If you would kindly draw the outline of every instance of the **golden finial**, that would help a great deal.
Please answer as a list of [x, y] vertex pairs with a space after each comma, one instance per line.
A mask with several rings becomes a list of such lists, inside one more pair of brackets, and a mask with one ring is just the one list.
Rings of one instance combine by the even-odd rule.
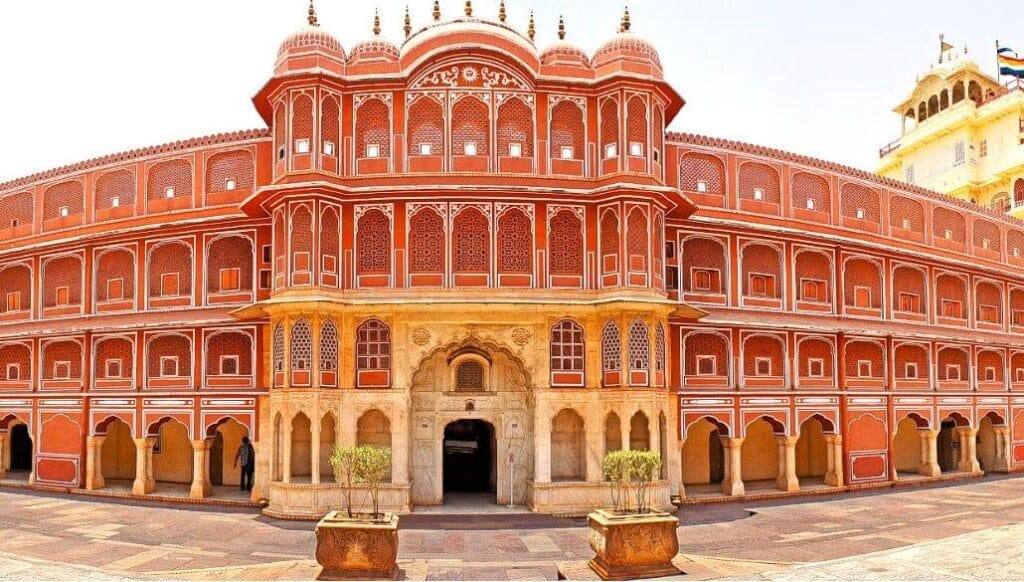
[[559, 40], [564, 40], [566, 35], [565, 23], [564, 19], [564, 15], [560, 15], [559, 18], [558, 30], [558, 34]]
[[379, 13], [379, 9], [375, 9], [373, 24], [373, 32], [374, 36], [379, 36], [381, 30]]
[[465, 5], [464, 11], [466, 16], [468, 17], [472, 17], [473, 13], [472, 0], [466, 0]]
[[500, 22], [504, 23], [506, 20], [506, 8], [504, 0], [500, 0], [498, 16]]
[[630, 16], [628, 6], [627, 4], [624, 8], [624, 12], [621, 20], [620, 27], [620, 32], [629, 32], [631, 25]]
[[534, 15], [533, 11], [531, 11], [528, 25], [527, 34], [530, 41], [533, 42], [535, 35], [535, 24]]
[[310, 0], [309, 4], [307, 17], [307, 21], [310, 26], [317, 27], [319, 26], [315, 8], [314, 4], [314, 0]]
[[412, 28], [411, 19], [408, 5], [406, 5], [404, 19], [404, 25], [403, 30], [407, 39], [411, 34]]
[[434, 21], [439, 21], [441, 17], [441, 14], [439, 0], [434, 0], [432, 15]]

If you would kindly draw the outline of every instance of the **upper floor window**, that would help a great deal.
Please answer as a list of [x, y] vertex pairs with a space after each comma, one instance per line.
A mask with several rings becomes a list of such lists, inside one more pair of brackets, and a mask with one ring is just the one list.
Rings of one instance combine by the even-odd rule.
[[323, 151], [324, 155], [333, 156], [335, 151], [335, 146], [334, 142], [330, 141], [325, 141], [323, 145]]
[[617, 156], [617, 144], [607, 144], [605, 147], [605, 159], [613, 158]]
[[366, 148], [366, 158], [376, 158], [380, 157], [380, 144], [368, 144]]
[[308, 139], [300, 139], [295, 141], [295, 149], [296, 153], [300, 154], [304, 154], [309, 153], [310, 149], [310, 143]]
[[629, 151], [631, 156], [643, 156], [643, 144], [636, 142], [631, 142], [629, 147]]
[[979, 157], [986, 157], [988, 152], [988, 148], [987, 139], [982, 139], [979, 145]]
[[954, 146], [954, 166], [959, 166], [964, 164], [966, 157], [965, 146], [963, 141], [957, 141]]

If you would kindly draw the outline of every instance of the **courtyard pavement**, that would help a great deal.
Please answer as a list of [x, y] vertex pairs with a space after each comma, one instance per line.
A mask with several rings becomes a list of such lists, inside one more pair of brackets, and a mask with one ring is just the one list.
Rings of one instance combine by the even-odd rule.
[[[912, 488], [779, 501], [744, 502], [686, 507], [679, 512], [680, 562], [689, 579], [731, 578], [796, 579], [1024, 579], [1024, 478], [999, 478], [927, 488]], [[312, 579], [319, 571], [312, 560], [314, 523], [271, 520], [252, 510], [135, 505], [114, 500], [61, 496], [28, 491], [0, 490], [0, 579], [50, 580], [71, 578], [93, 580], [156, 579], [209, 580], [234, 579]], [[572, 577], [591, 578], [583, 563], [591, 557], [584, 520], [516, 513], [473, 514], [425, 512], [402, 517], [399, 560], [403, 578], [415, 580], [468, 579], [555, 579], [559, 565]]]

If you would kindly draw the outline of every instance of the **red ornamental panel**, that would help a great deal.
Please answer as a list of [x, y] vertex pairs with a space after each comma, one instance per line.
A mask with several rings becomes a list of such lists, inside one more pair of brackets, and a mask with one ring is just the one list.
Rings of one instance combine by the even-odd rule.
[[531, 285], [533, 268], [532, 257], [532, 233], [531, 218], [521, 208], [514, 208], [503, 211], [499, 216], [497, 222], [497, 265], [499, 276], [499, 285], [504, 286], [523, 287]]
[[43, 193], [43, 220], [47, 221], [82, 214], [84, 202], [84, 191], [80, 181], [60, 183], [50, 187]]
[[252, 338], [250, 334], [240, 331], [215, 332], [208, 338], [206, 348], [206, 375], [211, 376], [251, 376], [253, 371], [252, 352]]
[[192, 344], [190, 339], [184, 335], [174, 334], [166, 334], [150, 338], [147, 342], [147, 352], [146, 356], [147, 368], [147, 377], [151, 380], [150, 387], [171, 385], [167, 382], [153, 382], [154, 379], [167, 379], [188, 378], [192, 373]]
[[368, 211], [360, 217], [357, 227], [357, 273], [361, 275], [389, 274], [391, 267], [391, 225], [388, 216], [380, 210], [374, 209]]
[[916, 201], [904, 197], [894, 196], [890, 200], [890, 223], [892, 228], [904, 231], [908, 234], [918, 235], [913, 239], [921, 241], [924, 234], [925, 226], [925, 216], [922, 204]]
[[0, 314], [12, 314], [30, 310], [32, 305], [32, 272], [28, 265], [12, 265], [0, 267]]
[[8, 343], [0, 345], [0, 382], [11, 383], [26, 383], [32, 381], [32, 353], [30, 348], [26, 345], [18, 343]]
[[95, 344], [94, 376], [97, 380], [98, 384], [102, 381], [132, 379], [134, 374], [134, 344], [130, 339], [119, 337], [101, 339]]
[[295, 285], [309, 285], [312, 281], [311, 273], [313, 268], [313, 217], [311, 208], [306, 205], [300, 205], [293, 208], [290, 223], [290, 246], [292, 273], [291, 282]]
[[562, 100], [551, 109], [551, 124], [550, 137], [552, 158], [563, 159], [582, 160], [584, 152], [585, 130], [583, 120], [583, 111], [577, 104], [569, 100]]
[[81, 343], [73, 340], [57, 340], [45, 344], [42, 348], [43, 358], [43, 367], [41, 375], [44, 380], [80, 380], [82, 376], [82, 367], [83, 355]]
[[792, 177], [793, 205], [794, 211], [810, 211], [829, 214], [831, 205], [831, 193], [829, 184], [823, 177], [805, 172], [798, 172]]
[[218, 238], [210, 243], [207, 258], [207, 293], [228, 295], [241, 293], [246, 294], [253, 290], [253, 269], [254, 251], [252, 241], [249, 237], [241, 235], [229, 235]]
[[564, 209], [559, 211], [550, 218], [550, 271], [553, 278], [553, 284], [557, 286], [578, 286], [582, 285], [584, 265], [584, 245], [581, 218], [572, 210]]
[[54, 308], [59, 309], [71, 307], [76, 311], [81, 303], [82, 293], [82, 275], [83, 267], [81, 258], [75, 254], [46, 261], [43, 266], [44, 308]]
[[153, 305], [164, 305], [167, 299], [176, 304], [176, 299], [184, 298], [184, 303], [188, 304], [188, 299], [192, 292], [192, 250], [190, 245], [184, 242], [173, 241], [158, 244], [150, 250], [148, 261], [149, 277], [149, 296]]
[[100, 253], [96, 260], [96, 295], [97, 303], [105, 303], [128, 302], [129, 306], [134, 299], [135, 291], [135, 256], [129, 249], [112, 249]]
[[233, 151], [214, 155], [207, 161], [206, 184], [206, 192], [221, 192], [231, 190], [253, 190], [255, 177], [252, 154], [246, 151]]
[[97, 211], [122, 209], [129, 214], [133, 212], [136, 199], [136, 178], [132, 171], [124, 169], [104, 173], [96, 180], [95, 193], [95, 206]]
[[534, 119], [533, 109], [520, 98], [514, 97], [508, 99], [498, 107], [498, 122], [497, 126], [498, 156], [512, 156], [517, 157], [512, 147], [517, 145], [520, 149], [519, 156], [529, 158], [533, 157], [534, 137], [533, 127]]
[[416, 275], [434, 275], [434, 277], [417, 277], [413, 283], [426, 283], [432, 280], [433, 284], [438, 285], [442, 282], [441, 277], [445, 270], [445, 254], [446, 248], [445, 241], [444, 222], [442, 216], [432, 208], [423, 208], [416, 211], [409, 221], [409, 273]]
[[18, 230], [26, 230], [30, 233], [33, 223], [33, 195], [29, 192], [24, 192], [0, 198], [0, 231], [7, 229]]
[[453, 220], [453, 236], [454, 268], [455, 272], [480, 273], [487, 273], [489, 269], [489, 258], [490, 230], [488, 218], [477, 208], [466, 208], [458, 213]]
[[320, 217], [319, 243], [320, 249], [321, 284], [331, 287], [337, 287], [340, 283], [341, 263], [340, 234], [340, 221], [338, 211], [334, 206], [328, 206], [322, 210]]

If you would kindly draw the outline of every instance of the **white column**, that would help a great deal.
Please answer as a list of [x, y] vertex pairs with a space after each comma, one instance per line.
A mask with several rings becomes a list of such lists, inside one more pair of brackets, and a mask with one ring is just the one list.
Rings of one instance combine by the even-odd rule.
[[193, 480], [191, 485], [189, 497], [195, 499], [202, 499], [212, 495], [212, 487], [209, 476], [209, 453], [211, 442], [204, 439], [205, 440], [196, 440], [191, 442], [193, 450]]
[[105, 482], [102, 472], [102, 446], [105, 440], [105, 435], [92, 435], [87, 437], [86, 446], [86, 468], [85, 489], [90, 490], [95, 490], [105, 487]]
[[283, 447], [281, 463], [281, 481], [286, 484], [290, 483], [291, 479], [291, 464], [292, 442], [293, 431], [291, 419], [286, 420], [282, 417], [282, 437]]
[[316, 485], [320, 483], [320, 436], [322, 419], [315, 416], [311, 421], [311, 447], [310, 452], [311, 474], [311, 484]]
[[844, 483], [844, 461], [842, 449], [842, 439], [841, 435], [834, 434], [825, 436], [827, 452], [827, 471], [825, 477], [825, 484], [832, 486], [842, 486]]
[[134, 439], [136, 447], [136, 475], [132, 489], [132, 493], [138, 495], [142, 495], [150, 493], [156, 490], [156, 483], [153, 477], [152, 459], [153, 451], [156, 440], [154, 437]]
[[737, 496], [745, 494], [745, 488], [742, 478], [741, 453], [741, 447], [743, 442], [743, 438], [734, 438], [720, 437], [724, 448], [724, 461], [725, 459], [724, 475], [722, 483], [723, 493], [730, 496]]
[[538, 409], [535, 417], [536, 421], [534, 458], [535, 462], [535, 481], [538, 483], [551, 483], [551, 421], [548, 411], [547, 406], [542, 404], [537, 407]]
[[970, 427], [960, 427], [958, 430], [960, 437], [961, 450], [960, 451], [960, 460], [958, 464], [958, 470], [973, 473], [980, 473], [981, 471], [977, 458], [977, 430]]
[[622, 442], [622, 450], [631, 450], [631, 441], [630, 437], [631, 431], [631, 417], [620, 418], [620, 430]]
[[[587, 482], [603, 482], [603, 459], [602, 455], [604, 447], [603, 431], [604, 427], [603, 422], [592, 421], [585, 424], [586, 457], [585, 478]], [[601, 417], [596, 406], [590, 406], [587, 411], [587, 419], [600, 419]]]
[[776, 438], [778, 444], [779, 464], [779, 469], [777, 479], [777, 486], [780, 490], [790, 492], [799, 491], [799, 481], [796, 474], [796, 470], [795, 447], [798, 437], [780, 436]]
[[918, 472], [924, 476], [938, 476], [942, 473], [937, 460], [937, 441], [938, 431], [928, 430], [919, 430], [922, 445], [921, 466]]

